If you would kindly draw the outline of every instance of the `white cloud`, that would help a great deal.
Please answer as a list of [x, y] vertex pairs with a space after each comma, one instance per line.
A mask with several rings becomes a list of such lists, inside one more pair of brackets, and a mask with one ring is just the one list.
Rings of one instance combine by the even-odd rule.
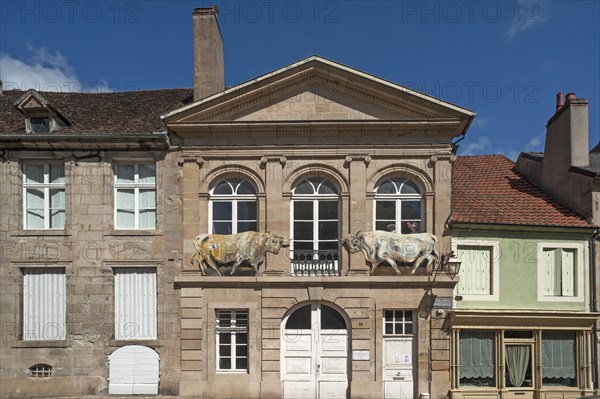
[[490, 142], [488, 138], [484, 136], [480, 136], [476, 141], [467, 142], [459, 144], [459, 155], [469, 156], [467, 155], [477, 155], [490, 154], [492, 149]]
[[513, 4], [514, 8], [511, 17], [512, 22], [506, 33], [510, 41], [518, 35], [526, 30], [539, 26], [548, 21], [547, 3], [540, 0], [520, 0]]
[[481, 128], [485, 127], [488, 123], [489, 122], [489, 118], [485, 117], [476, 117], [473, 122], [472, 125], [473, 128]]
[[523, 151], [539, 152], [543, 150], [544, 140], [544, 134], [542, 133], [541, 135], [534, 137], [525, 145], [525, 150]]
[[3, 83], [3, 90], [17, 89], [21, 90], [34, 89], [39, 91], [88, 92], [107, 92], [111, 91], [106, 81], [92, 82], [82, 82], [77, 75], [64, 54], [57, 50], [53, 50], [43, 47], [37, 47], [29, 41], [26, 45], [29, 55], [24, 59], [19, 59], [5, 53], [0, 53], [0, 79]]

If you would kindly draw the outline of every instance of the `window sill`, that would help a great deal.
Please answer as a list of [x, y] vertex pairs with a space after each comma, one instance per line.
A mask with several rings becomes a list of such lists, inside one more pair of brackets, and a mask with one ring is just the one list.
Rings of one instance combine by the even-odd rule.
[[128, 230], [124, 229], [122, 230], [112, 230], [104, 233], [104, 236], [162, 236], [162, 230]]
[[69, 347], [69, 343], [65, 340], [51, 341], [35, 341], [18, 341], [10, 347], [15, 348], [65, 348]]
[[120, 347], [132, 345], [138, 345], [152, 347], [157, 347], [161, 346], [159, 339], [142, 340], [135, 339], [129, 340], [114, 340], [114, 339], [109, 341], [109, 346], [114, 347]]
[[25, 237], [46, 236], [67, 237], [72, 235], [71, 233], [63, 229], [33, 229], [29, 230], [19, 230], [11, 234], [11, 237]]

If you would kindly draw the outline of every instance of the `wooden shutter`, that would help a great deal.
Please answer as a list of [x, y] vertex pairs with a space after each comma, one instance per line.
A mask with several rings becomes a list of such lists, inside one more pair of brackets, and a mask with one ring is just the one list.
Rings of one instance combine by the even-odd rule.
[[562, 249], [561, 252], [562, 253], [561, 260], [561, 296], [575, 296], [575, 250], [571, 249]]
[[123, 340], [132, 339], [157, 339], [157, 307], [156, 284], [156, 270], [152, 268], [118, 268], [115, 272], [115, 338]]
[[556, 253], [555, 249], [544, 248], [542, 257], [543, 255], [542, 263], [543, 261], [544, 281], [544, 296], [553, 296], [557, 294], [555, 289], [556, 283]]
[[458, 256], [462, 261], [462, 266], [459, 273], [460, 279], [458, 287], [458, 293], [468, 295], [488, 295], [492, 294], [491, 290], [492, 266], [492, 247], [467, 246], [458, 246]]
[[43, 269], [30, 269], [24, 271], [23, 282], [23, 340], [66, 340], [66, 278], [64, 269]]

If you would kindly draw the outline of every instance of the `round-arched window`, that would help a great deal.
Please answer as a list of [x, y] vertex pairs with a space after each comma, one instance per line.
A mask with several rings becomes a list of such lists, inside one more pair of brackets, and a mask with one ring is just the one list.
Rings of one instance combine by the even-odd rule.
[[292, 273], [308, 272], [305, 268], [316, 268], [310, 272], [320, 274], [320, 273], [333, 274], [337, 273], [337, 262], [339, 254], [339, 204], [340, 198], [338, 189], [331, 181], [320, 177], [310, 177], [299, 182], [292, 190], [292, 224], [290, 254], [296, 262], [292, 262], [295, 269]]
[[257, 198], [256, 191], [253, 185], [246, 180], [235, 178], [230, 178], [221, 181], [214, 186], [210, 191], [209, 218], [209, 233], [216, 234], [234, 234], [249, 231], [257, 231], [258, 213]]
[[391, 231], [400, 232], [404, 234], [423, 232], [422, 201], [422, 195], [421, 190], [417, 184], [409, 179], [398, 177], [392, 177], [382, 180], [375, 190], [375, 200], [374, 225], [376, 230]]

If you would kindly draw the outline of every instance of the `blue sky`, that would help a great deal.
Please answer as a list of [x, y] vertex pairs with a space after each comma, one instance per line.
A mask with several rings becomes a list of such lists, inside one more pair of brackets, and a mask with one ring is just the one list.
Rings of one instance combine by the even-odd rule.
[[311, 55], [316, 54], [473, 110], [477, 116], [459, 150], [461, 155], [502, 153], [514, 159], [520, 151], [542, 151], [546, 122], [554, 112], [556, 92], [572, 92], [590, 101], [590, 147], [600, 140], [600, 2], [594, 1], [350, 1], [1, 1], [0, 6], [0, 75], [5, 89], [30, 87], [49, 90], [123, 90], [191, 87], [193, 80], [191, 13], [193, 8], [215, 4], [221, 9], [220, 24], [224, 40], [226, 85], [231, 86]]

